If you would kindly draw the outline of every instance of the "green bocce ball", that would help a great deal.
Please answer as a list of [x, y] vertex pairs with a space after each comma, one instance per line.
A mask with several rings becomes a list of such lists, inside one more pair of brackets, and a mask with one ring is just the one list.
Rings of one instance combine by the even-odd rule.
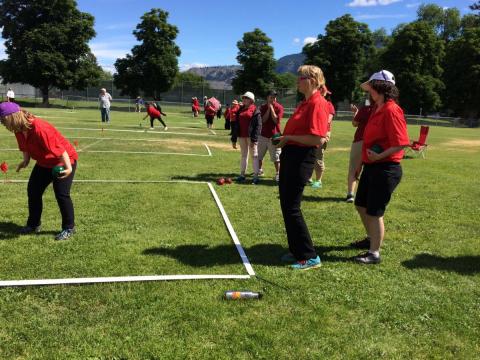
[[52, 173], [54, 177], [59, 177], [61, 176], [61, 172], [62, 172], [66, 169], [62, 166], [56, 166], [52, 169]]
[[374, 144], [370, 149], [374, 152], [378, 154], [382, 153], [384, 151], [382, 147], [380, 145], [376, 144]]
[[273, 135], [271, 139], [273, 145], [277, 145], [280, 141], [280, 137], [283, 135], [281, 133], [277, 133]]

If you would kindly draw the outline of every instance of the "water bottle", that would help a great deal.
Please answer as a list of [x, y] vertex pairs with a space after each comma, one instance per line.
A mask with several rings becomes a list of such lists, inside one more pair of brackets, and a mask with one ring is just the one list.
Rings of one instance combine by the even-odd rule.
[[263, 295], [262, 293], [249, 291], [226, 291], [224, 294], [224, 299], [227, 300], [250, 299], [261, 299]]

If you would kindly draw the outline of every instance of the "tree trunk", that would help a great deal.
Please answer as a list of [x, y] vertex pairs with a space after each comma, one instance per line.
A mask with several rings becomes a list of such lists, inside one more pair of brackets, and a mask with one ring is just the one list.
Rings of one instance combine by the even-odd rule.
[[40, 90], [42, 94], [42, 105], [48, 107], [49, 105], [49, 87], [47, 86], [42, 86], [40, 89]]

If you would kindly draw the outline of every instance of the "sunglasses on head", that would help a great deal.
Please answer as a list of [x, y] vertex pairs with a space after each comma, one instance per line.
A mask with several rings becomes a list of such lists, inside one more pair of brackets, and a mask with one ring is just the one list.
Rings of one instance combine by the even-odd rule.
[[302, 75], [298, 76], [298, 79], [301, 80], [306, 80], [312, 78], [309, 76], [305, 76]]

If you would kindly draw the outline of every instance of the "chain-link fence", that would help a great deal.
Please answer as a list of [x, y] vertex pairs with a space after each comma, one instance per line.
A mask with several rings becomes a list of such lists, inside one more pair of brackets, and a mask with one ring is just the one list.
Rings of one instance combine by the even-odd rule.
[[[100, 88], [105, 88], [113, 97], [111, 111], [135, 112], [135, 100], [121, 95], [119, 90], [114, 86], [113, 81], [104, 81], [97, 87], [91, 87], [84, 90], [52, 90], [49, 94], [51, 106], [73, 109], [99, 109], [98, 97]], [[197, 97], [201, 104], [204, 96], [217, 98], [223, 105], [230, 104], [234, 98], [240, 101], [240, 94], [236, 94], [230, 89], [212, 89], [206, 83], [202, 84], [182, 83], [160, 95], [162, 105], [176, 112], [191, 113], [191, 97]], [[425, 125], [455, 127], [479, 127], [479, 119], [467, 119], [456, 117], [426, 116], [415, 115], [406, 115], [407, 123], [417, 125]], [[7, 84], [0, 87], [0, 95], [2, 100], [6, 100], [6, 91], [11, 87], [14, 91], [18, 100], [29, 106], [41, 106], [42, 102], [41, 91], [28, 85], [18, 84]], [[285, 118], [292, 114], [297, 104], [297, 89], [277, 89], [277, 99], [285, 108]], [[353, 115], [348, 109], [349, 105], [346, 101], [337, 105], [338, 109], [335, 119], [337, 121], [351, 121]], [[256, 103], [261, 104], [265, 100], [257, 97]], [[154, 100], [145, 97], [145, 101]]]

